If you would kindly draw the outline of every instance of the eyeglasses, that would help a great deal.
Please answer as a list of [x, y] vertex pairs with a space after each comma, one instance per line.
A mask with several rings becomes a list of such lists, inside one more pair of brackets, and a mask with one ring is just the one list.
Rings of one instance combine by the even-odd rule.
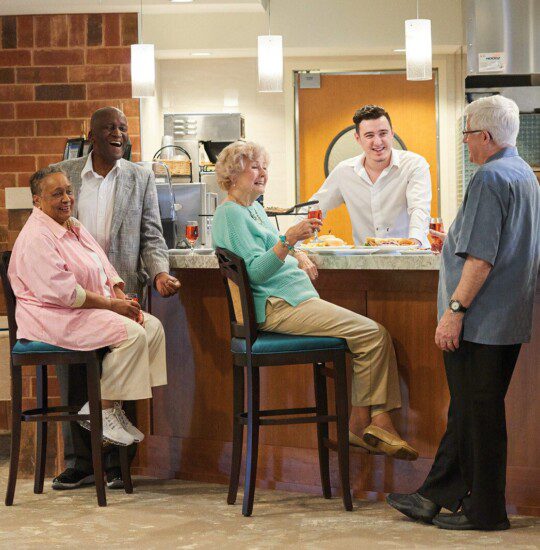
[[483, 130], [466, 130], [461, 132], [464, 138], [469, 134], [477, 133], [486, 131], [486, 132], [492, 140], [493, 139], [491, 134], [489, 131]]

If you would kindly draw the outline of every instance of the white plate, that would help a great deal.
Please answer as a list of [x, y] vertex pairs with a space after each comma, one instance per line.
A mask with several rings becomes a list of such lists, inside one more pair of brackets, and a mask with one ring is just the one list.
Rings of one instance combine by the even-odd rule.
[[333, 246], [317, 247], [309, 247], [303, 245], [299, 247], [302, 251], [314, 253], [331, 254], [337, 251], [341, 251], [353, 249], [353, 245], [347, 245], [332, 247]]
[[378, 251], [380, 249], [377, 247], [373, 247], [363, 247], [353, 248], [345, 250], [339, 250], [334, 252], [335, 255], [341, 255], [345, 256], [350, 255], [369, 255], [373, 253]]
[[195, 248], [194, 250], [195, 254], [205, 255], [209, 255], [214, 253], [214, 249], [212, 248]]
[[419, 245], [409, 245], [405, 246], [401, 245], [380, 245], [378, 246], [379, 250], [379, 254], [380, 253], [405, 252], [406, 251], [413, 250], [419, 247]]
[[170, 255], [186, 255], [190, 253], [190, 249], [169, 249], [169, 251], [168, 251]]
[[429, 249], [413, 249], [411, 250], [405, 250], [401, 252], [402, 254], [409, 255], [430, 255], [434, 253]]

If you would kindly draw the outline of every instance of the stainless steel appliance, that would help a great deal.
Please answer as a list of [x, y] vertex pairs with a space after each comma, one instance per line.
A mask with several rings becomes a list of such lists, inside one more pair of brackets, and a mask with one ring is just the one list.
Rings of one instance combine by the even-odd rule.
[[[192, 182], [199, 181], [207, 185], [207, 192], [217, 193], [220, 202], [227, 194], [218, 188], [213, 166], [218, 155], [224, 147], [233, 142], [245, 138], [245, 122], [243, 116], [238, 113], [205, 113], [201, 114], [189, 113], [164, 114], [164, 130], [166, 136], [172, 136], [174, 145], [178, 145], [187, 151], [192, 160]], [[173, 183], [185, 182], [187, 177], [173, 177]], [[204, 150], [204, 156], [209, 162], [202, 163], [196, 160], [201, 161], [201, 145]]]
[[533, 112], [540, 107], [540, 0], [464, 0], [463, 11], [465, 38], [467, 46], [467, 75], [465, 81], [466, 94], [468, 102], [486, 95], [499, 94], [512, 99], [518, 104], [521, 112]]
[[192, 182], [186, 183], [173, 184], [172, 188], [174, 196], [174, 202], [181, 206], [176, 212], [176, 218], [175, 222], [177, 235], [177, 242], [175, 246], [169, 248], [177, 248], [181, 246], [185, 237], [186, 221], [197, 220], [199, 225], [199, 239], [195, 246], [212, 247], [211, 236], [211, 225], [212, 217], [218, 204], [218, 198], [215, 193], [207, 192], [206, 184], [198, 182]]
[[175, 248], [177, 241], [177, 213], [182, 207], [175, 199], [169, 171], [166, 165], [160, 162], [144, 161], [136, 163], [150, 170], [154, 173], [161, 221], [163, 230], [163, 234], [168, 248]]

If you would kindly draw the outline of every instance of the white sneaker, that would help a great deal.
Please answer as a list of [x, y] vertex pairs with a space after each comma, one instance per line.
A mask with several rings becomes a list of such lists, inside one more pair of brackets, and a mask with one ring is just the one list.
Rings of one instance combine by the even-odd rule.
[[114, 402], [114, 407], [115, 413], [118, 419], [124, 430], [128, 432], [134, 439], [134, 442], [137, 443], [142, 442], [144, 438], [144, 434], [137, 428], [135, 427], [127, 417], [124, 411], [121, 406], [120, 402]]
[[[102, 437], [104, 441], [117, 445], [124, 446], [129, 446], [135, 442], [134, 438], [123, 428], [116, 415], [114, 407], [102, 410], [102, 414], [103, 432]], [[85, 415], [89, 414], [89, 403], [87, 402], [80, 410], [78, 414]], [[84, 428], [90, 430], [90, 421], [85, 420], [77, 422]]]

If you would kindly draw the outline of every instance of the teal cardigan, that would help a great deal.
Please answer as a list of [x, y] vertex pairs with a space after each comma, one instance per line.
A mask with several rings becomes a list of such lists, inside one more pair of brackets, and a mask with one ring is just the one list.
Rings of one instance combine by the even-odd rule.
[[257, 323], [263, 323], [266, 317], [265, 310], [267, 298], [273, 296], [283, 299], [293, 306], [318, 295], [307, 274], [298, 267], [298, 261], [289, 254], [283, 262], [272, 250], [279, 239], [278, 231], [269, 219], [261, 205], [256, 200], [250, 207], [245, 207], [231, 201], [226, 201], [217, 208], [212, 222], [212, 239], [215, 246], [224, 248], [243, 258], [245, 262], [254, 298]]

